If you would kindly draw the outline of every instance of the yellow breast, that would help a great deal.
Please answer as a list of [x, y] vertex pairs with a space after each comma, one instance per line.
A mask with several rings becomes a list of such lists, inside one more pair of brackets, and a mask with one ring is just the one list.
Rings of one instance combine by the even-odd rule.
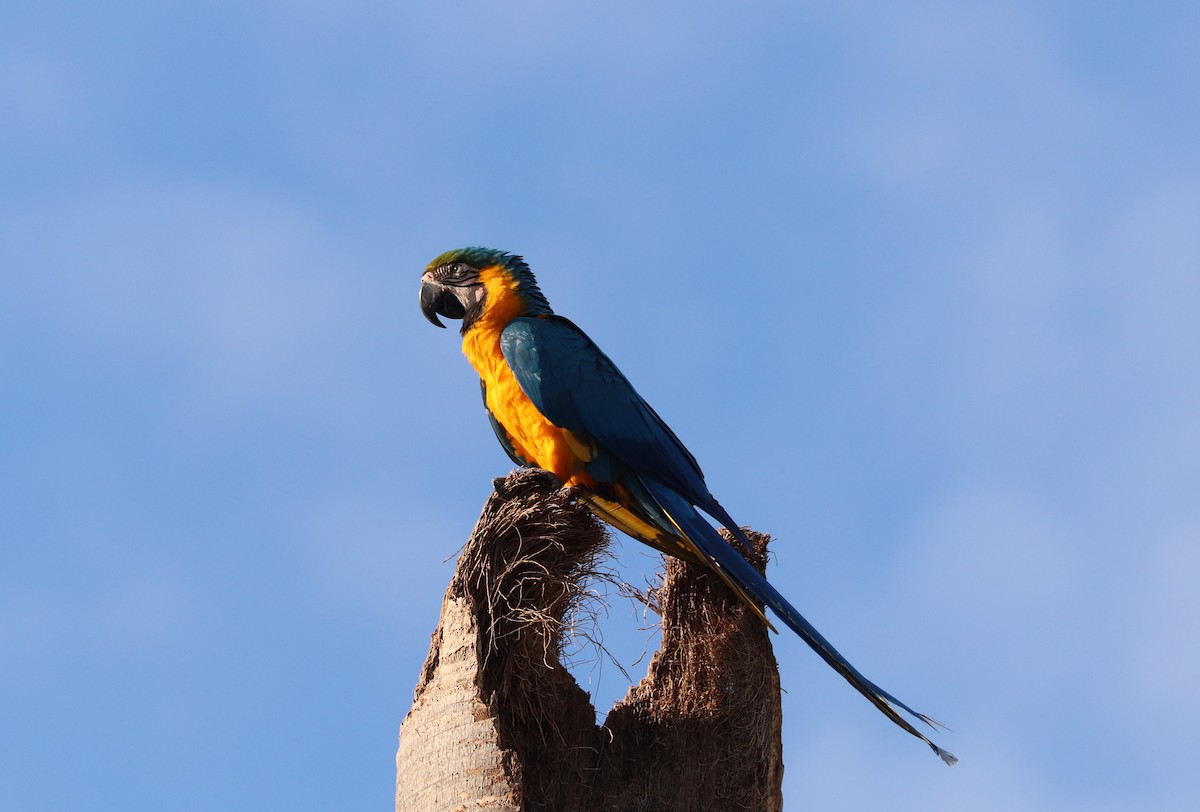
[[517, 284], [503, 268], [494, 267], [481, 270], [480, 276], [487, 293], [484, 311], [464, 336], [462, 350], [485, 384], [487, 407], [505, 430], [518, 455], [553, 473], [565, 484], [582, 484], [582, 461], [572, 450], [568, 432], [556, 426], [543, 416], [524, 393], [504, 358], [500, 348], [500, 333], [511, 319], [523, 314], [526, 306], [516, 292]]

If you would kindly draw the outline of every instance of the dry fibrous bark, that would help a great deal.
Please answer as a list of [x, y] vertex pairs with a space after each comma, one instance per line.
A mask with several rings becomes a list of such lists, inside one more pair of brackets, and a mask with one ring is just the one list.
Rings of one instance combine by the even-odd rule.
[[[716, 576], [674, 559], [668, 560], [662, 586], [656, 593], [663, 626], [662, 642], [643, 678], [597, 727], [590, 699], [559, 660], [572, 609], [584, 601], [608, 539], [599, 521], [545, 472], [528, 469], [499, 479], [457, 564], [410, 711], [402, 724], [397, 759], [396, 812], [435, 810], [776, 810], [781, 808], [782, 752], [778, 672], [765, 626]], [[764, 567], [767, 536], [749, 533], [757, 548], [748, 558]]]

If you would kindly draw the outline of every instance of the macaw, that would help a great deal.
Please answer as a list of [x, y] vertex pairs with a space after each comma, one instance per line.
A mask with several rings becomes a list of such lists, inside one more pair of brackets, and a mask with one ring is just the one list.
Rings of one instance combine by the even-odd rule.
[[577, 325], [553, 312], [524, 258], [498, 250], [472, 247], [445, 252], [429, 263], [421, 279], [420, 308], [431, 323], [444, 328], [439, 316], [462, 320], [463, 352], [480, 377], [483, 400], [492, 428], [508, 456], [520, 466], [544, 468], [576, 492], [599, 517], [650, 547], [714, 572], [767, 623], [764, 603], [827, 663], [897, 725], [925, 742], [948, 766], [958, 759], [932, 742], [899, 713], [900, 709], [933, 728], [938, 722], [914, 710], [864, 677], [698, 512], [697, 507], [719, 522], [747, 549], [753, 549], [739, 526], [711, 494], [696, 459], [599, 347]]

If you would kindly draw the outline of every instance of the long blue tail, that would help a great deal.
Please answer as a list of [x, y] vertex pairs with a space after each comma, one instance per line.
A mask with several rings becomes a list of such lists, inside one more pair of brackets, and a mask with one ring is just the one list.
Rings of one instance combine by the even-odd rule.
[[[819, 656], [897, 725], [922, 740], [948, 765], [956, 764], [957, 758], [935, 744], [901, 716], [897, 709], [901, 709], [932, 728], [940, 727], [936, 720], [911, 708], [867, 679], [852, 665], [736, 550], [718, 534], [711, 524], [701, 516], [693, 505], [669, 487], [647, 477], [642, 483], [661, 509], [691, 540], [713, 568], [723, 572], [743, 587], [744, 591], [767, 606], [811, 647]], [[727, 513], [714, 502], [714, 517], [727, 527], [747, 549], [754, 549], [749, 541]]]

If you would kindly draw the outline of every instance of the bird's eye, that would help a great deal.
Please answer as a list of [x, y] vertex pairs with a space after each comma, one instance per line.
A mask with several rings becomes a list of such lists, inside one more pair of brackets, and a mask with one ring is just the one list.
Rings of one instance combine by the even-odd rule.
[[441, 279], [448, 284], [459, 284], [464, 283], [470, 280], [472, 275], [470, 266], [457, 262], [445, 264], [439, 269]]

